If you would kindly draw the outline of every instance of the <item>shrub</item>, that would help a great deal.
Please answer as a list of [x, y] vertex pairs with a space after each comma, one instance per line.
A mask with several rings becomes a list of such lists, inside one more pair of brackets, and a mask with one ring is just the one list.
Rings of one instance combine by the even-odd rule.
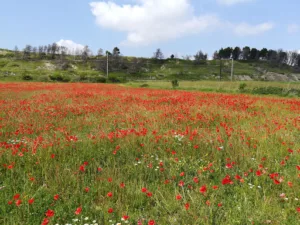
[[106, 83], [107, 79], [105, 77], [101, 76], [96, 76], [98, 77], [88, 77], [88, 80], [93, 83]]
[[62, 82], [70, 82], [71, 80], [70, 76], [64, 75], [62, 79]]
[[241, 83], [239, 86], [239, 90], [240, 92], [244, 92], [246, 87], [247, 87], [247, 84], [245, 83]]
[[22, 74], [22, 79], [25, 80], [33, 80], [33, 77], [31, 75], [25, 74], [23, 76]]
[[141, 87], [149, 87], [149, 84], [143, 84], [141, 85], [139, 86]]
[[40, 76], [38, 77], [38, 81], [43, 82], [49, 82], [50, 80], [49, 76], [47, 75], [42, 75], [44, 76]]
[[276, 95], [280, 95], [280, 96], [284, 95], [284, 89], [279, 87], [256, 87], [258, 88], [254, 88], [252, 91], [253, 94], [270, 95], [268, 94]]
[[63, 76], [59, 73], [55, 73], [49, 76], [52, 81], [63, 81]]
[[120, 83], [121, 81], [121, 79], [115, 75], [110, 75], [108, 78], [109, 81], [113, 83]]
[[25, 70], [25, 71], [22, 72], [22, 80], [33, 80], [33, 78], [29, 73], [29, 72]]
[[179, 83], [177, 79], [171, 81], [172, 85], [173, 88], [177, 88], [179, 85]]

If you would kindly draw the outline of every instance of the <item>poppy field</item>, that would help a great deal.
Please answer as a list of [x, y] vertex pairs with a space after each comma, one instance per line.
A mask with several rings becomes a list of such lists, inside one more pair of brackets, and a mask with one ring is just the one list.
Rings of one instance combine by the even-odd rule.
[[101, 84], [0, 83], [0, 224], [79, 224], [118, 225], [122, 224], [147, 225], [238, 224], [283, 224], [296, 225], [300, 223], [300, 99], [292, 98], [266, 97], [236, 94], [207, 93], [170, 90], [160, 90], [137, 88], [128, 88], [116, 85]]

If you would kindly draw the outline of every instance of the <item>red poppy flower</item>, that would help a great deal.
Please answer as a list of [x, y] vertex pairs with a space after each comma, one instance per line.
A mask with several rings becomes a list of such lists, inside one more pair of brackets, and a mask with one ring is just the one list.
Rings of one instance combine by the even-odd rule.
[[87, 187], [84, 189], [86, 193], [88, 193], [90, 189], [91, 188]]
[[300, 170], [300, 165], [298, 165], [296, 166], [297, 170]]
[[41, 224], [42, 225], [47, 225], [49, 222], [50, 221], [46, 218], [44, 218]]
[[184, 186], [184, 181], [179, 181], [179, 184], [178, 184], [180, 187]]
[[10, 206], [13, 202], [14, 201], [8, 201], [8, 203]]
[[124, 188], [125, 186], [125, 185], [122, 181], [120, 184], [120, 188]]
[[45, 212], [46, 217], [53, 217], [55, 213], [53, 210], [48, 209], [46, 213]]
[[57, 194], [55, 195], [53, 196], [55, 197], [53, 197], [56, 202], [59, 198], [59, 195]]
[[179, 200], [183, 199], [182, 198], [182, 196], [180, 195], [176, 195], [176, 199]]
[[20, 194], [15, 194], [13, 198], [15, 199], [13, 200], [16, 200], [20, 198]]
[[212, 188], [215, 190], [218, 189], [218, 186], [214, 185]]
[[154, 195], [150, 192], [147, 192], [147, 197], [152, 197]]
[[34, 203], [34, 199], [32, 198], [28, 200], [28, 204], [30, 204], [30, 205]]
[[185, 174], [186, 173], [182, 172], [181, 171], [180, 176], [184, 176]]
[[298, 213], [300, 213], [300, 207], [298, 207], [297, 210]]
[[205, 184], [204, 186], [200, 187], [199, 191], [203, 194], [207, 192], [207, 188]]
[[187, 203], [184, 205], [186, 210], [188, 210], [190, 206], [190, 205], [191, 204]]
[[108, 192], [107, 195], [107, 197], [112, 197], [113, 196], [112, 192]]
[[79, 171], [85, 172], [83, 171], [85, 171], [85, 167], [86, 166], [82, 165], [79, 167]]
[[22, 202], [19, 198], [18, 200], [16, 200], [15, 204], [17, 205], [15, 206], [19, 206], [23, 203]]
[[278, 185], [279, 183], [280, 185], [280, 181], [279, 181], [275, 179], [274, 178], [274, 183]]
[[144, 186], [141, 190], [143, 193], [147, 192], [147, 190]]
[[198, 177], [194, 177], [193, 180], [195, 183], [198, 183], [199, 181]]
[[232, 180], [231, 182], [230, 177], [226, 176], [222, 181], [223, 186], [224, 185], [228, 184], [232, 184]]
[[241, 178], [241, 176], [237, 175], [235, 177], [236, 180], [240, 180]]
[[259, 170], [256, 171], [256, 176], [261, 176], [262, 174], [263, 173]]
[[76, 215], [79, 215], [81, 213], [82, 209], [81, 207], [78, 207], [75, 212]]
[[155, 225], [156, 224], [154, 220], [149, 220], [148, 223], [148, 225]]
[[122, 218], [125, 220], [128, 220], [129, 218], [129, 216], [128, 215], [124, 215]]
[[109, 208], [108, 211], [108, 213], [113, 213], [113, 209], [111, 208]]

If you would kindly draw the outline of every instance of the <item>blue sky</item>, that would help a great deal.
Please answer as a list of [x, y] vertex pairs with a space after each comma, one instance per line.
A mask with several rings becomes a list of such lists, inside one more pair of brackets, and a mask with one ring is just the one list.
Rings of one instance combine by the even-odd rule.
[[1, 29], [0, 40], [0, 48], [7, 48], [12, 49], [17, 45], [21, 50], [27, 43], [36, 46], [57, 42], [70, 48], [80, 48], [84, 45], [88, 45], [96, 54], [97, 49], [112, 50], [115, 45], [119, 47], [123, 55], [151, 57], [156, 48], [161, 48], [164, 54], [168, 56], [173, 53], [180, 57], [187, 54], [194, 55], [199, 49], [210, 54], [221, 47], [234, 46], [247, 46], [261, 48], [265, 47], [275, 49], [282, 48], [286, 50], [300, 50], [300, 19], [299, 14], [300, 0], [168, 0], [116, 0], [112, 1], [82, 0], [2, 0], [0, 4], [0, 25]]

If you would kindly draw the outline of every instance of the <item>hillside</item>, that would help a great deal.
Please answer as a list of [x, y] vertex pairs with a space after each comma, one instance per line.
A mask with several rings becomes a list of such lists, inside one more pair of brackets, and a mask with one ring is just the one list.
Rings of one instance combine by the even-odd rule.
[[[220, 61], [216, 60], [202, 61], [197, 64], [193, 61], [189, 60], [175, 59], [157, 60], [153, 59], [126, 57], [120, 57], [116, 58], [110, 57], [109, 62], [109, 76], [111, 81], [142, 80], [170, 80], [174, 79], [183, 80], [231, 80], [231, 61], [227, 60], [222, 60], [221, 78], [220, 75]], [[106, 57], [90, 57], [86, 62], [72, 56], [67, 56], [63, 58], [56, 56], [56, 59], [41, 59], [35, 58], [24, 60], [13, 57], [14, 52], [0, 49], [0, 79], [9, 81], [18, 80], [26, 80], [49, 81], [53, 80], [69, 82], [85, 81], [96, 82], [102, 81], [106, 75]], [[263, 61], [234, 61], [234, 80], [245, 81], [259, 80], [268, 81], [272, 81], [295, 82], [300, 81], [300, 72], [287, 65], [275, 66]]]

